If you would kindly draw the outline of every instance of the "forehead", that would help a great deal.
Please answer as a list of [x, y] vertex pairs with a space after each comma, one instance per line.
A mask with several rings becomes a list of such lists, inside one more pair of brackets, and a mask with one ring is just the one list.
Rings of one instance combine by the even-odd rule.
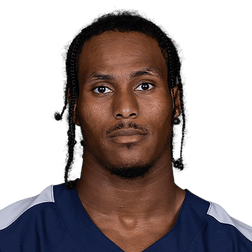
[[108, 31], [92, 38], [84, 44], [79, 60], [79, 78], [83, 80], [86, 76], [95, 72], [105, 71], [106, 72], [112, 72], [120, 74], [125, 74], [144, 68], [153, 68], [159, 72], [162, 76], [167, 76], [166, 64], [160, 48], [157, 41], [146, 35], [138, 32], [122, 32]]

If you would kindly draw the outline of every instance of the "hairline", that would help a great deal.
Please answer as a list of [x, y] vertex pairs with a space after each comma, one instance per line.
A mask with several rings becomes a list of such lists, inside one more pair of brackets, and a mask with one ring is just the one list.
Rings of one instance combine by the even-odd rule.
[[[113, 28], [101, 32], [97, 32], [97, 34], [94, 34], [85, 40], [83, 41], [85, 42], [81, 43], [80, 47], [76, 56], [76, 70], [77, 68], [76, 74], [77, 80], [79, 76], [80, 60], [81, 54], [84, 46], [86, 42], [90, 41], [92, 38], [100, 35], [106, 32], [112, 32], [129, 33], [140, 33], [145, 35], [150, 38], [154, 39], [157, 43], [159, 48], [160, 48], [161, 52], [166, 64], [167, 73], [167, 75], [169, 71], [168, 67], [167, 56], [166, 48], [161, 47], [161, 46], [157, 38], [156, 38], [150, 34], [145, 33], [141, 31], [133, 31], [135, 30], [130, 31], [124, 30], [126, 31], [121, 31], [117, 28]], [[169, 88], [170, 90], [170, 86], [169, 83], [167, 83]], [[78, 83], [79, 85], [79, 82]]]

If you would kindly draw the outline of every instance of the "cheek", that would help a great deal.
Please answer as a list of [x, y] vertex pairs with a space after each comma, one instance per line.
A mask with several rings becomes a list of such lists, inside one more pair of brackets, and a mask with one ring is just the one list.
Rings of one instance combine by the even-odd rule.
[[100, 137], [102, 130], [101, 128], [102, 120], [105, 114], [103, 110], [105, 109], [100, 107], [99, 108], [96, 104], [88, 103], [82, 103], [79, 108], [80, 120], [82, 132], [84, 138], [87, 139], [91, 137]]
[[160, 130], [164, 128], [171, 127], [172, 113], [172, 105], [171, 100], [164, 96], [163, 99], [160, 99], [160, 98], [148, 104], [148, 111], [149, 116], [147, 117], [151, 118], [151, 120], [155, 128], [160, 128]]
[[162, 99], [158, 100], [155, 102], [151, 103], [151, 106], [149, 106], [149, 119], [151, 118], [150, 122], [149, 120], [149, 125], [151, 129], [152, 133], [152, 144], [156, 146], [157, 150], [167, 143], [171, 137], [172, 133], [172, 103], [166, 98], [167, 99]]

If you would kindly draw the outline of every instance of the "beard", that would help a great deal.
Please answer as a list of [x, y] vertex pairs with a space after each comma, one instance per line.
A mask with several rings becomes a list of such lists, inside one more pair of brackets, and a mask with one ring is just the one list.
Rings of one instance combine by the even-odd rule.
[[[155, 164], [162, 154], [162, 151], [159, 156], [147, 163], [142, 163], [138, 162], [134, 163], [128, 163], [124, 164], [122, 163], [117, 165], [117, 166], [110, 164], [106, 163], [106, 165], [104, 166], [106, 170], [110, 171], [111, 175], [116, 175], [118, 178], [126, 180], [135, 180], [139, 178], [142, 178], [147, 174], [154, 164]], [[131, 143], [128, 147], [127, 145], [128, 148], [132, 147]]]
[[106, 169], [110, 171], [111, 175], [115, 175], [120, 178], [126, 180], [134, 180], [138, 178], [142, 178], [148, 173], [154, 162], [146, 164], [125, 165], [117, 166], [116, 167], [109, 165], [111, 166], [105, 166]]

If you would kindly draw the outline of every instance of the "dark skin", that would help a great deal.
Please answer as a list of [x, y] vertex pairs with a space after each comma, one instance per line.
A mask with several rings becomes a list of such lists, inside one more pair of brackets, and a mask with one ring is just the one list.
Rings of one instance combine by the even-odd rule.
[[[133, 32], [128, 33], [110, 32], [105, 32], [102, 34], [94, 37], [84, 44], [80, 59], [79, 72], [79, 96], [76, 100], [74, 119], [75, 124], [80, 126], [84, 140], [84, 151], [81, 177], [77, 185], [77, 191], [82, 204], [90, 218], [103, 234], [123, 250], [127, 252], [139, 252], [149, 247], [167, 233], [174, 225], [186, 193], [174, 183], [171, 161], [171, 144], [173, 101], [167, 82], [167, 70], [164, 58], [158, 45], [155, 40], [141, 33]], [[132, 179], [125, 179], [110, 172], [113, 168], [124, 169], [141, 167], [151, 163], [151, 168], [142, 176]], [[180, 109], [179, 92], [175, 86], [176, 118], [179, 114]], [[123, 129], [114, 128], [118, 123], [122, 123]], [[137, 129], [131, 128], [132, 122], [136, 125]]]

